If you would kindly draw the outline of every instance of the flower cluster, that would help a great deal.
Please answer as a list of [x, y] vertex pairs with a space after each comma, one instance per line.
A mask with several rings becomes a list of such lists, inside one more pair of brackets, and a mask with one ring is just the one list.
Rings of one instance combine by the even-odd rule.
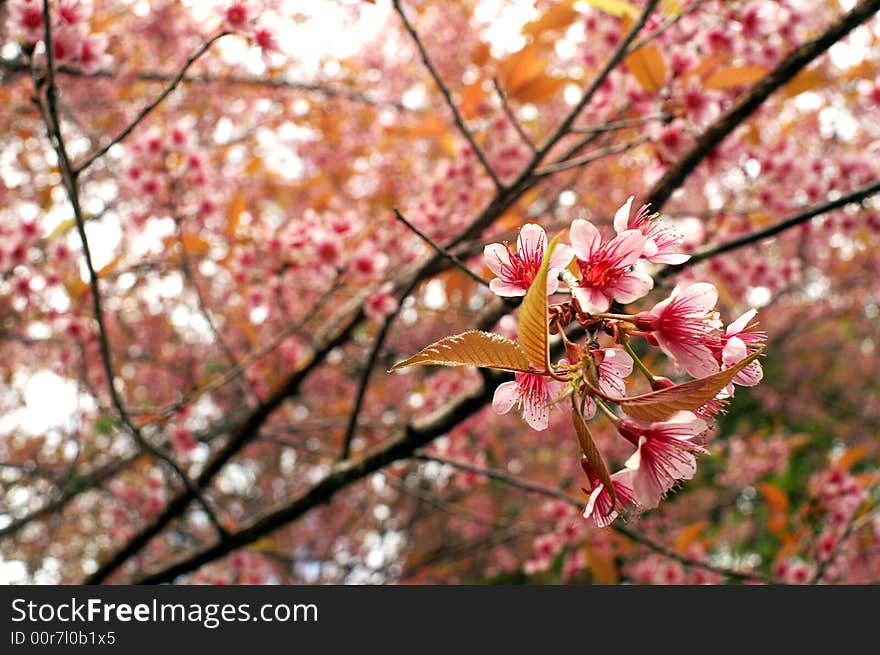
[[[702, 444], [713, 420], [734, 394], [735, 385], [753, 386], [759, 383], [763, 373], [757, 357], [767, 337], [756, 328], [755, 309], [747, 311], [725, 328], [715, 308], [719, 294], [712, 284], [699, 282], [677, 288], [650, 309], [630, 314], [617, 313], [621, 308], [646, 296], [653, 288], [649, 264], [682, 264], [690, 257], [677, 251], [681, 240], [672, 227], [644, 206], [632, 214], [632, 196], [617, 212], [613, 222], [616, 234], [607, 241], [595, 224], [578, 218], [570, 226], [570, 245], [556, 244], [551, 250], [544, 229], [532, 223], [522, 227], [515, 252], [507, 244], [493, 243], [484, 248], [485, 263], [495, 275], [489, 286], [498, 296], [525, 296], [544, 267], [548, 302], [548, 333], [560, 335], [568, 357], [546, 370], [531, 364], [528, 370], [516, 371], [514, 380], [497, 386], [492, 407], [499, 415], [517, 407], [533, 430], [546, 430], [552, 409], [570, 397], [584, 455], [583, 465], [589, 484], [589, 498], [584, 514], [601, 527], [609, 525], [621, 512], [656, 507], [662, 498], [681, 481], [691, 479], [697, 470], [697, 456], [708, 452]], [[636, 449], [618, 472], [610, 475], [586, 425], [599, 411], [615, 424], [618, 433]], [[637, 355], [631, 341], [640, 338], [663, 351], [679, 371], [698, 379], [700, 385], [681, 386], [651, 372]], [[635, 367], [644, 375], [654, 392], [626, 397], [627, 381]], [[580, 323], [589, 338], [582, 344], [571, 341], [565, 329], [573, 322]], [[563, 293], [569, 296], [560, 302], [552, 302]], [[599, 343], [607, 336], [611, 343]]]
[[[107, 34], [91, 32], [88, 8], [78, 0], [61, 0], [57, 6], [57, 10], [51, 14], [52, 51], [56, 65], [73, 64], [87, 74], [91, 74], [107, 66], [111, 60], [107, 53], [108, 39]], [[28, 51], [32, 51], [36, 44], [45, 38], [45, 26], [42, 0], [11, 0], [8, 4], [7, 31], [14, 38]]]

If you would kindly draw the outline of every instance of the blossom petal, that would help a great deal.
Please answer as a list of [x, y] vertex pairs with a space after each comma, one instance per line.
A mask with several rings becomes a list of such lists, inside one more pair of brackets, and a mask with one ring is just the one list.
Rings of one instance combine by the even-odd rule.
[[510, 267], [511, 263], [509, 250], [506, 246], [500, 243], [493, 243], [484, 247], [484, 261], [493, 274], [497, 276], [501, 276], [504, 267]]
[[588, 313], [599, 313], [606, 312], [610, 306], [610, 301], [602, 292], [602, 290], [597, 288], [580, 286], [575, 288], [572, 293], [577, 300], [582, 310]]
[[677, 254], [667, 253], [663, 254], [649, 255], [645, 254], [646, 259], [654, 263], [672, 265], [679, 265], [689, 260], [692, 256], [685, 254]]
[[496, 389], [493, 397], [492, 406], [496, 414], [504, 414], [510, 411], [519, 399], [519, 392], [517, 383], [514, 380], [500, 384]]
[[606, 248], [609, 258], [613, 257], [616, 263], [616, 267], [623, 268], [631, 266], [638, 260], [644, 250], [645, 242], [645, 238], [641, 231], [632, 229], [620, 233], [611, 241], [607, 244]]
[[566, 244], [557, 244], [551, 256], [549, 263], [549, 268], [561, 271], [565, 269], [569, 264], [574, 256], [574, 251], [572, 247]]
[[645, 296], [653, 287], [654, 283], [652, 278], [647, 274], [637, 271], [633, 271], [622, 276], [611, 285], [605, 288], [611, 293], [613, 298], [622, 304], [626, 304], [631, 303]]
[[530, 223], [523, 226], [520, 231], [518, 239], [518, 254], [524, 261], [536, 263], [539, 266], [547, 245], [547, 239], [545, 231], [542, 227], [536, 224]]
[[528, 396], [523, 397], [523, 417], [531, 428], [537, 431], [543, 431], [549, 426], [549, 407], [543, 400]]
[[494, 292], [496, 295], [504, 297], [513, 297], [524, 296], [527, 290], [517, 285], [506, 281], [500, 278], [495, 278], [490, 281], [490, 290]]
[[577, 219], [572, 222], [570, 233], [571, 246], [576, 256], [582, 261], [589, 262], [592, 258], [594, 253], [600, 249], [601, 245], [601, 236], [598, 230], [593, 224], [586, 220], [582, 219]]
[[628, 229], [629, 218], [630, 216], [632, 203], [634, 199], [634, 196], [630, 196], [626, 202], [618, 209], [615, 215], [613, 223], [615, 230], [618, 234]]
[[727, 341], [722, 350], [722, 362], [727, 367], [732, 367], [744, 359], [748, 356], [748, 350], [746, 345], [738, 336], [732, 336]]
[[726, 332], [727, 335], [735, 335], [744, 331], [748, 325], [757, 314], [757, 310], [753, 308], [747, 311], [740, 316], [727, 327]]

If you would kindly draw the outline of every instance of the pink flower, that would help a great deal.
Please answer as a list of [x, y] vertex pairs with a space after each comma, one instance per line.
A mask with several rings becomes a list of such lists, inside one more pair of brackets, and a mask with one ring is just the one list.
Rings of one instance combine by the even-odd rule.
[[[630, 355], [624, 350], [620, 348], [606, 348], [593, 351], [594, 356], [598, 362], [598, 382], [599, 390], [604, 394], [618, 399], [626, 395], [625, 379], [631, 375], [633, 368], [633, 361]], [[588, 397], [584, 410], [584, 418], [592, 418], [598, 409], [592, 397]]]
[[224, 27], [227, 31], [232, 32], [244, 31], [251, 17], [249, 8], [245, 2], [233, 2], [223, 11], [224, 23]]
[[645, 238], [645, 243], [642, 257], [653, 263], [660, 263], [674, 265], [680, 264], [688, 260], [690, 256], [685, 254], [675, 253], [682, 241], [682, 237], [662, 221], [657, 214], [652, 215], [648, 213], [648, 206], [644, 205], [630, 218], [631, 207], [634, 197], [630, 196], [626, 203], [618, 209], [614, 219], [614, 230], [619, 234], [629, 229], [639, 230]]
[[[484, 257], [487, 265], [496, 276], [490, 283], [490, 289], [499, 296], [508, 297], [524, 296], [538, 271], [542, 263], [547, 244], [547, 237], [543, 228], [535, 224], [525, 224], [519, 234], [516, 253], [512, 253], [506, 244], [495, 243], [487, 245], [484, 250]], [[572, 248], [564, 244], [558, 244], [550, 258], [547, 285], [547, 294], [555, 293], [558, 287], [558, 273], [566, 268], [573, 256]]]
[[572, 290], [582, 310], [589, 313], [599, 313], [608, 311], [611, 299], [624, 304], [632, 302], [648, 293], [653, 286], [653, 279], [644, 273], [631, 270], [643, 251], [646, 239], [639, 230], [625, 230], [604, 246], [597, 227], [585, 220], [577, 219], [572, 224], [570, 232], [572, 247], [577, 258], [581, 274], [579, 285]]
[[637, 446], [636, 452], [624, 463], [633, 473], [632, 483], [635, 497], [639, 504], [647, 508], [656, 507], [663, 496], [680, 480], [692, 478], [696, 471], [696, 461], [694, 453], [707, 453], [705, 449], [690, 440], [706, 432], [707, 424], [690, 412], [678, 412], [666, 421], [653, 423], [648, 428], [628, 419], [624, 419], [619, 426], [619, 432]]
[[622, 510], [633, 509], [637, 507], [637, 502], [635, 498], [632, 483], [633, 471], [626, 469], [617, 472], [610, 477], [616, 496], [616, 505], [612, 500], [611, 495], [589, 465], [583, 460], [584, 469], [590, 481], [591, 489], [590, 496], [583, 514], [584, 518], [593, 518], [597, 527], [602, 528], [609, 526], [619, 515], [618, 509]]
[[692, 377], [703, 377], [718, 372], [719, 366], [712, 349], [717, 339], [713, 333], [721, 324], [714, 309], [718, 298], [717, 289], [710, 283], [695, 283], [683, 289], [676, 287], [668, 298], [660, 302], [649, 311], [637, 315], [635, 322], [639, 329], [650, 333], [662, 350]]
[[510, 411], [515, 405], [521, 408], [523, 416], [530, 427], [538, 431], [546, 430], [549, 423], [549, 408], [556, 400], [565, 385], [563, 382], [557, 381], [547, 376], [535, 373], [516, 373], [514, 381], [506, 382], [498, 386], [495, 391], [492, 404], [494, 411], [498, 414], [504, 414]]
[[80, 68], [87, 74], [92, 74], [111, 63], [111, 58], [106, 52], [108, 44], [108, 38], [106, 34], [100, 33], [91, 34], [82, 41], [79, 54], [79, 58]]
[[8, 4], [8, 12], [11, 29], [21, 40], [27, 44], [32, 45], [39, 41], [43, 38], [45, 29], [43, 20], [42, 3], [35, 0], [11, 0]]
[[392, 283], [387, 282], [377, 290], [366, 297], [364, 305], [364, 312], [366, 316], [377, 321], [381, 320], [398, 309], [398, 302], [392, 291]]
[[[757, 324], [751, 322], [757, 313], [756, 309], [751, 309], [743, 314], [727, 327], [725, 334], [721, 338], [722, 348], [721, 353], [722, 367], [726, 369], [734, 366], [744, 359], [766, 341], [766, 334], [762, 331], [753, 330]], [[763, 371], [759, 361], [754, 361], [738, 372], [732, 381], [743, 386], [755, 386], [763, 379]]]

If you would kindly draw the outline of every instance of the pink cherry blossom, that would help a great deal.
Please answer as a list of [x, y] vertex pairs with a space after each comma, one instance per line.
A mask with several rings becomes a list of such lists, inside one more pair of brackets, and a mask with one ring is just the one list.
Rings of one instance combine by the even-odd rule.
[[583, 219], [576, 219], [572, 224], [570, 232], [572, 246], [582, 275], [578, 285], [573, 289], [573, 293], [583, 311], [590, 313], [600, 313], [608, 310], [612, 300], [625, 304], [635, 301], [648, 293], [653, 286], [653, 279], [646, 274], [632, 269], [644, 250], [645, 238], [639, 230], [626, 230], [617, 235], [613, 240], [603, 245], [600, 233], [593, 224]]
[[591, 489], [589, 499], [583, 513], [584, 518], [592, 518], [597, 526], [601, 528], [609, 526], [619, 515], [619, 510], [635, 509], [637, 505], [632, 485], [633, 471], [629, 469], [624, 469], [613, 474], [611, 478], [616, 497], [616, 504], [612, 500], [611, 495], [589, 465], [585, 464], [584, 469], [590, 479]]
[[535, 373], [516, 373], [514, 381], [503, 383], [496, 388], [492, 403], [494, 411], [498, 414], [504, 414], [510, 411], [515, 405], [521, 408], [523, 416], [528, 424], [535, 430], [540, 431], [544, 430], [548, 427], [550, 406], [556, 401], [565, 384], [547, 376]]
[[[762, 331], [753, 330], [757, 324], [752, 322], [758, 310], [752, 309], [743, 314], [728, 326], [720, 341], [723, 345], [721, 352], [722, 368], [729, 368], [734, 366], [745, 358], [766, 341], [766, 334]], [[763, 379], [763, 371], [759, 361], [754, 361], [738, 372], [733, 383], [745, 386], [755, 386]]]
[[696, 283], [684, 288], [676, 287], [669, 297], [658, 303], [648, 312], [637, 315], [635, 322], [638, 328], [650, 333], [662, 350], [689, 374], [695, 377], [702, 377], [716, 373], [720, 369], [712, 348], [716, 341], [713, 331], [721, 327], [715, 307], [718, 297], [717, 289], [710, 283]]
[[[634, 363], [630, 355], [621, 348], [606, 348], [593, 351], [594, 356], [598, 362], [598, 382], [599, 390], [604, 394], [612, 397], [619, 398], [626, 395], [625, 379], [631, 375]], [[598, 409], [592, 397], [588, 397], [584, 410], [584, 417], [588, 419], [593, 417]]]
[[691, 479], [696, 471], [696, 461], [694, 453], [707, 453], [705, 449], [691, 440], [707, 431], [707, 424], [690, 412], [678, 412], [666, 421], [652, 423], [648, 428], [628, 419], [621, 422], [618, 431], [637, 446], [636, 452], [625, 462], [625, 466], [633, 472], [633, 488], [635, 497], [639, 504], [647, 508], [656, 507], [663, 496], [680, 480]]
[[387, 282], [377, 290], [366, 297], [364, 307], [364, 313], [370, 318], [374, 320], [382, 320], [388, 315], [397, 310], [399, 304], [392, 292], [392, 283]]
[[[485, 263], [496, 276], [490, 283], [490, 289], [499, 296], [508, 297], [524, 296], [538, 271], [542, 263], [547, 244], [547, 237], [543, 228], [535, 224], [526, 224], [520, 231], [517, 244], [517, 252], [513, 253], [506, 244], [495, 243], [487, 245], [484, 250]], [[558, 244], [554, 250], [549, 263], [547, 290], [548, 294], [555, 293], [558, 287], [558, 275], [570, 262], [574, 254], [570, 245]]]
[[631, 207], [634, 197], [630, 196], [626, 203], [618, 209], [614, 218], [614, 230], [619, 234], [629, 229], [639, 230], [645, 236], [645, 243], [642, 257], [650, 262], [674, 265], [680, 264], [688, 260], [691, 256], [675, 252], [681, 245], [683, 237], [660, 219], [658, 215], [648, 214], [648, 205], [643, 205], [635, 214], [630, 217]]

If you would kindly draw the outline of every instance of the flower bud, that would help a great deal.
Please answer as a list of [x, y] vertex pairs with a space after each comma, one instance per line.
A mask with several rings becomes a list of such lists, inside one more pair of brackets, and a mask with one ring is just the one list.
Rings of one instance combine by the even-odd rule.
[[646, 428], [642, 425], [634, 420], [625, 418], [620, 421], [617, 426], [618, 432], [625, 438], [635, 445], [638, 445], [639, 439], [646, 431]]
[[674, 386], [676, 383], [670, 379], [666, 377], [660, 376], [655, 376], [651, 381], [651, 386], [654, 391], [656, 391]]

